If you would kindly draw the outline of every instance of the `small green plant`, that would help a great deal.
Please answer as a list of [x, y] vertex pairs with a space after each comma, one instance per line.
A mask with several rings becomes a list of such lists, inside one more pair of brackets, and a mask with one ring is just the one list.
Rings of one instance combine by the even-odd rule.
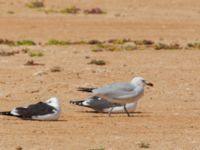
[[44, 2], [39, 0], [34, 0], [28, 3], [26, 3], [26, 6], [30, 8], [40, 8], [44, 7]]
[[30, 57], [41, 57], [45, 55], [41, 52], [31, 51], [30, 51], [28, 53]]
[[81, 10], [75, 6], [69, 6], [67, 7], [62, 10], [61, 9], [61, 13], [67, 13], [72, 14], [76, 14]]
[[65, 41], [58, 40], [54, 39], [49, 40], [46, 44], [47, 45], [61, 45], [62, 46], [70, 44], [69, 42]]
[[139, 142], [139, 147], [142, 148], [150, 148], [150, 144], [148, 143], [141, 142], [140, 144]]
[[33, 46], [37, 44], [33, 41], [29, 40], [24, 40], [20, 41], [16, 41], [15, 46]]
[[105, 148], [101, 147], [99, 148], [93, 148], [88, 150], [105, 150]]
[[95, 52], [102, 52], [104, 50], [101, 48], [94, 48], [90, 51]]
[[103, 60], [98, 60], [95, 59], [91, 60], [88, 64], [102, 65], [100, 66], [105, 65], [106, 65], [106, 62]]

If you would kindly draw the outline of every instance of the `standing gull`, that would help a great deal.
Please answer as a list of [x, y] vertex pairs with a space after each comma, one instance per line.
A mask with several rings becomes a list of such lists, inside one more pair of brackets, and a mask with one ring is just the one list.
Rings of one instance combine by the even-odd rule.
[[[120, 104], [113, 104], [104, 99], [97, 96], [93, 96], [91, 97], [90, 97], [84, 100], [70, 101], [71, 104], [73, 104], [84, 107], [88, 107], [95, 110], [95, 111], [100, 112], [110, 112], [111, 109], [114, 109], [111, 111], [116, 113], [123, 112], [124, 112], [124, 105]], [[138, 103], [130, 103], [126, 104], [126, 109], [130, 112], [134, 112], [136, 108], [137, 104]]]
[[[145, 85], [152, 86], [153, 86], [153, 84], [149, 82], [148, 82], [142, 77], [134, 77], [130, 82], [126, 83], [115, 83], [111, 84], [98, 88], [87, 88], [81, 87], [80, 86], [79, 91], [90, 92], [92, 92], [94, 95], [103, 99], [112, 104], [119, 104], [123, 105], [124, 109], [128, 116], [130, 116], [129, 112], [127, 110], [126, 105], [129, 103], [135, 103], [142, 97], [144, 93], [144, 89]], [[112, 107], [109, 112], [109, 116], [110, 116], [114, 108], [115, 107], [111, 106]]]
[[45, 102], [39, 102], [35, 104], [32, 104], [26, 107], [20, 107], [14, 108], [14, 109], [10, 111], [0, 112], [0, 115], [5, 115], [18, 117], [23, 119], [38, 120], [58, 120], [58, 119], [60, 115], [61, 110], [60, 106], [59, 101], [56, 97], [53, 97], [51, 98]]

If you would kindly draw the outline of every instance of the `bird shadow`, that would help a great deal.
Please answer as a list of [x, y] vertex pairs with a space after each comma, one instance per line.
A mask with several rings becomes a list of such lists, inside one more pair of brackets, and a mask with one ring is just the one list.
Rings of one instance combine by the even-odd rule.
[[[145, 112], [137, 111], [135, 112], [129, 112], [130, 116], [128, 117], [149, 117], [152, 112]], [[97, 115], [92, 116], [94, 117], [99, 117], [99, 118], [103, 117], [107, 117], [108, 115], [108, 113], [106, 112], [90, 111], [78, 111], [76, 112], [84, 113], [97, 114], [101, 114], [99, 113], [105, 114], [101, 116]], [[112, 113], [110, 117], [126, 117], [124, 115], [128, 115], [124, 112], [116, 112], [118, 113], [114, 112], [116, 113]], [[107, 114], [106, 116], [104, 115]], [[123, 115], [121, 115], [122, 113]]]

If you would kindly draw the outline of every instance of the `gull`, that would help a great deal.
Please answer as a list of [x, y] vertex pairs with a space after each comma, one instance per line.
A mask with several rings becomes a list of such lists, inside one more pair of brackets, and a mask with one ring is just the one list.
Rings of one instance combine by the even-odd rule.
[[[110, 112], [112, 108], [112, 112], [118, 113], [120, 112], [124, 112], [124, 106], [121, 104], [110, 103], [106, 100], [100, 97], [96, 96], [91, 96], [93, 97], [90, 97], [84, 100], [78, 100], [70, 101], [71, 104], [73, 104], [84, 107], [88, 107], [98, 112]], [[135, 103], [130, 103], [126, 104], [126, 107], [127, 111], [132, 112], [134, 112], [137, 106], [137, 102]]]
[[[136, 103], [144, 94], [144, 88], [146, 85], [149, 86], [153, 86], [153, 84], [149, 82], [148, 82], [142, 77], [134, 77], [130, 82], [124, 83], [115, 83], [103, 86], [104, 87], [96, 88], [89, 88], [81, 87], [78, 89], [79, 91], [88, 92], [92, 92], [94, 96], [100, 97], [101, 98], [112, 104], [115, 104], [119, 104], [123, 105], [124, 109], [128, 116], [130, 116], [129, 112], [127, 110], [126, 105], [129, 103]], [[111, 108], [109, 112], [109, 116], [110, 116], [114, 108], [111, 104]]]
[[18, 117], [22, 119], [37, 120], [58, 120], [59, 116], [60, 116], [61, 108], [59, 102], [59, 101], [56, 97], [52, 97], [45, 102], [39, 102], [35, 104], [32, 104], [26, 107], [17, 107], [13, 109], [10, 111], [0, 112], [0, 115], [4, 115]]

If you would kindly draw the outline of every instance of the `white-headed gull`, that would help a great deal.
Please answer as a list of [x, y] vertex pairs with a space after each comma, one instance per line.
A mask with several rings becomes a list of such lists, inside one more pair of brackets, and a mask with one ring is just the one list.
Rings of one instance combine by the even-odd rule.
[[[112, 104], [119, 104], [123, 105], [124, 109], [128, 116], [130, 116], [128, 111], [127, 110], [126, 105], [129, 103], [137, 103], [138, 100], [142, 97], [144, 93], [144, 89], [145, 85], [152, 86], [153, 86], [153, 84], [149, 82], [148, 82], [142, 77], [134, 77], [130, 82], [126, 83], [115, 83], [111, 84], [98, 88], [87, 88], [81, 87], [77, 90], [87, 92], [92, 92], [94, 96], [100, 97], [101, 98]], [[109, 116], [110, 116], [114, 108], [111, 104], [111, 108], [112, 107], [109, 112]]]

